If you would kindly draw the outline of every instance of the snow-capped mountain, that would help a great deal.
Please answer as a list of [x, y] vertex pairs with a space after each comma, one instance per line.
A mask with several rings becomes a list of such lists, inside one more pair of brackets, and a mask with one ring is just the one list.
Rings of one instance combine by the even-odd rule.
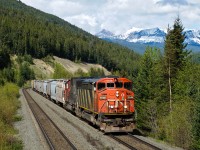
[[187, 30], [185, 31], [186, 35], [185, 33], [186, 36], [185, 43], [187, 43], [191, 45], [199, 45], [200, 47], [200, 30]]
[[[164, 38], [165, 40], [166, 33], [164, 30], [157, 28], [143, 29], [133, 28], [122, 34], [116, 35], [109, 31], [105, 29], [95, 35], [99, 37], [100, 38], [104, 39], [117, 40], [121, 40], [132, 43], [148, 44], [149, 43], [164, 43]], [[191, 45], [196, 45], [200, 46], [200, 30], [186, 30], [184, 31], [186, 36], [185, 43], [187, 43]]]
[[115, 36], [113, 33], [107, 30], [103, 29], [102, 31], [101, 29], [101, 33], [100, 31], [97, 36], [100, 38], [111, 38]]
[[164, 36], [165, 38], [166, 33], [158, 28], [154, 28], [150, 29], [146, 29], [139, 31], [137, 31], [130, 33], [126, 39], [127, 41], [132, 42], [147, 43], [155, 42], [162, 43], [164, 40]]
[[123, 34], [118, 35], [120, 39], [126, 39], [131, 33], [138, 32], [142, 30], [141, 28], [137, 28], [133, 27], [127, 31]]

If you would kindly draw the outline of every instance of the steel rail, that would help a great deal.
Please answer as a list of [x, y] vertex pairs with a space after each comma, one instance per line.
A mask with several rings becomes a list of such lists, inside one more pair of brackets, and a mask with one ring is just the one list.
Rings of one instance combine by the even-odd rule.
[[132, 150], [138, 150], [136, 148], [130, 145], [122, 140], [111, 134], [108, 136], [110, 137], [117, 141], [121, 144]]
[[133, 135], [129, 133], [125, 133], [124, 137], [125, 136], [129, 136], [128, 137], [134, 140], [134, 142], [135, 142], [139, 143], [135, 145], [136, 146], [130, 144], [130, 140], [129, 142], [124, 141], [126, 140], [122, 140], [116, 136], [120, 136], [118, 135], [114, 135], [111, 133], [112, 134], [108, 134], [108, 136], [117, 141], [121, 144], [132, 150], [145, 149], [141, 147], [144, 147], [145, 145], [146, 149], [161, 150], [162, 150], [162, 149], [158, 147], [143, 140], [137, 137], [136, 137]]
[[129, 137], [130, 136], [132, 138], [133, 138], [139, 142], [146, 145], [146, 146], [150, 147], [155, 150], [162, 150], [162, 149], [158, 147], [143, 140], [129, 133], [127, 133]]
[[31, 103], [34, 103], [40, 110], [45, 116], [52, 124], [55, 128], [65, 140], [70, 146], [73, 150], [77, 150], [77, 149], [71, 142], [64, 134], [59, 128], [52, 120], [42, 109], [35, 101], [31, 96], [26, 90], [27, 89], [22, 89], [22, 91], [25, 97], [32, 112], [42, 132], [46, 140], [48, 145], [50, 146], [48, 147], [52, 150], [53, 150], [57, 149], [55, 147], [55, 143], [54, 145], [51, 139], [50, 139], [47, 133], [42, 125], [41, 121], [37, 118], [39, 117], [37, 116], [35, 111], [34, 110], [33, 105], [32, 107]]

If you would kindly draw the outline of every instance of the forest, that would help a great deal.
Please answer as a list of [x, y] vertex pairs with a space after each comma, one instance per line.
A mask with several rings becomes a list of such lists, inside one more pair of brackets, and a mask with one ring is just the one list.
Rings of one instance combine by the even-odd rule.
[[[34, 70], [30, 68], [33, 58], [45, 59], [54, 55], [60, 57], [69, 59], [75, 62], [84, 62], [100, 64], [116, 75], [127, 77], [133, 81], [133, 90], [135, 94], [137, 128], [144, 134], [180, 147], [187, 149], [200, 149], [200, 53], [194, 53], [190, 50], [186, 50], [186, 44], [184, 44], [185, 35], [183, 34], [184, 26], [178, 16], [174, 21], [173, 24], [168, 30], [165, 41], [164, 52], [155, 47], [147, 47], [144, 54], [140, 55], [129, 49], [116, 44], [110, 43], [102, 40], [53, 15], [45, 13], [41, 11], [28, 6], [19, 1], [13, 0], [0, 0], [0, 89], [0, 99], [1, 97], [0, 107], [4, 107], [2, 101], [4, 97], [3, 91], [10, 87], [14, 90], [24, 86], [27, 81], [35, 78]], [[63, 77], [74, 76], [62, 69], [64, 68], [55, 63], [55, 69], [57, 69]], [[11, 126], [13, 120], [9, 121], [5, 120], [4, 114], [0, 112], [0, 123], [6, 126]], [[0, 141], [0, 145], [8, 146], [10, 137], [6, 137], [6, 141]], [[90, 75], [102, 75], [101, 71], [96, 72], [92, 69]], [[5, 131], [0, 130], [0, 136], [5, 138]], [[12, 111], [12, 116], [19, 106], [16, 102], [16, 106]], [[80, 71], [75, 76], [87, 75]], [[12, 98], [7, 97], [7, 101], [10, 102]], [[54, 73], [53, 77], [61, 77]], [[18, 97], [17, 92], [14, 97]], [[19, 148], [21, 144], [16, 144]]]

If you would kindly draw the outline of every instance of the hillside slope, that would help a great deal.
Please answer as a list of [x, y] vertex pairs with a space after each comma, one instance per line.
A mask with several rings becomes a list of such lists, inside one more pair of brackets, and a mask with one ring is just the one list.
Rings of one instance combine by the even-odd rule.
[[80, 69], [84, 72], [87, 73], [89, 72], [91, 68], [98, 69], [103, 69], [105, 75], [111, 75], [111, 74], [107, 69], [102, 66], [98, 64], [84, 63], [77, 63], [73, 62], [68, 59], [58, 58], [60, 57], [54, 56], [55, 61], [61, 64], [68, 72], [73, 73], [77, 72], [79, 68]]
[[54, 73], [54, 68], [42, 60], [40, 59], [33, 59], [33, 65], [31, 65], [31, 67], [33, 70], [37, 79], [39, 78], [40, 79], [45, 79], [52, 78], [52, 74]]
[[[53, 64], [58, 63], [62, 65], [65, 70], [73, 75], [80, 69], [85, 73], [90, 73], [88, 72], [92, 69], [90, 68], [97, 69], [103, 70], [105, 75], [111, 75], [111, 74], [107, 69], [102, 66], [98, 64], [84, 63], [77, 63], [73, 62], [68, 59], [58, 58], [60, 57], [54, 56], [54, 60], [52, 60]], [[37, 79], [45, 79], [52, 78], [54, 73], [55, 69], [54, 67], [43, 60], [39, 59], [33, 59], [33, 64], [31, 66], [32, 70], [33, 69]]]

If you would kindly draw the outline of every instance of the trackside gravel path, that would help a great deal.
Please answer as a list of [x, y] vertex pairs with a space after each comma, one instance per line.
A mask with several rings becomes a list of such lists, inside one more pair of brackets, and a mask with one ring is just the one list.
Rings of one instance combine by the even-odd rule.
[[44, 138], [36, 121], [32, 113], [24, 96], [22, 93], [22, 90], [20, 90], [20, 96], [19, 100], [21, 103], [21, 107], [18, 111], [18, 115], [22, 116], [22, 120], [15, 123], [15, 128], [18, 129], [19, 132], [18, 136], [23, 142], [24, 148], [22, 149], [27, 150], [43, 150], [48, 149], [48, 144], [47, 146], [46, 141]]
[[104, 134], [93, 127], [89, 125], [85, 122], [74, 116], [73, 115], [62, 108], [56, 105], [52, 102], [43, 97], [30, 89], [26, 91], [30, 92], [29, 93], [45, 112], [56, 124], [69, 139], [76, 147], [78, 149], [83, 150], [104, 149], [105, 149], [126, 150], [127, 148], [114, 140], [104, 135]]

